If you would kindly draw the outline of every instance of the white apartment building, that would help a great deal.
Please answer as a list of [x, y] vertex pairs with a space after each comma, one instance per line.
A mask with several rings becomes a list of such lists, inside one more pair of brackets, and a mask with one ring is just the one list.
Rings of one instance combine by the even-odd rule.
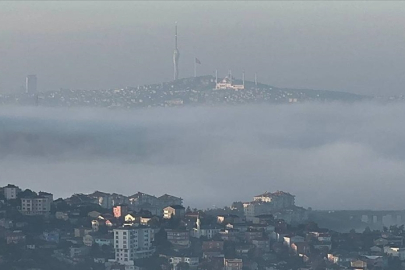
[[199, 258], [197, 257], [170, 257], [169, 260], [169, 262], [172, 266], [173, 270], [175, 270], [179, 269], [178, 266], [181, 262], [184, 262], [188, 264], [191, 269], [196, 269], [198, 266], [199, 262]]
[[17, 197], [17, 194], [21, 191], [20, 188], [14, 185], [10, 184], [9, 184], [3, 188], [4, 195], [7, 200], [14, 199], [18, 198]]
[[39, 196], [38, 196], [23, 198], [21, 198], [21, 213], [24, 215], [46, 215], [50, 213], [51, 209], [51, 205], [53, 201], [53, 195], [49, 193], [41, 192], [40, 191]]
[[219, 226], [215, 226], [209, 225], [207, 226], [201, 225], [201, 221], [198, 217], [196, 223], [196, 228], [194, 228], [191, 234], [194, 237], [199, 238], [202, 236], [206, 237], [207, 239], [211, 239], [216, 235], [220, 233], [221, 229], [221, 227]]
[[121, 264], [126, 265], [131, 265], [135, 259], [150, 257], [153, 253], [155, 251], [152, 245], [152, 242], [154, 238], [154, 230], [151, 228], [146, 226], [124, 225], [125, 226], [115, 229], [114, 230], [114, 239], [115, 257], [115, 261]]
[[243, 262], [242, 259], [228, 259], [224, 258], [224, 270], [242, 270], [243, 266]]
[[273, 212], [278, 210], [289, 209], [295, 207], [295, 200], [294, 196], [288, 193], [282, 191], [278, 191], [274, 193], [266, 192], [262, 194], [254, 196], [254, 201], [250, 202], [243, 203], [244, 211], [245, 216], [248, 221], [252, 221], [255, 216], [270, 214], [274, 214]]

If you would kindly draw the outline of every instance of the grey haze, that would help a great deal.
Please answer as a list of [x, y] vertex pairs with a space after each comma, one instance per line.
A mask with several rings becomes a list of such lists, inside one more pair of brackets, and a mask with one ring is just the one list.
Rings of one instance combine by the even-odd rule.
[[244, 69], [248, 80], [253, 80], [253, 75], [256, 71], [261, 82], [281, 87], [305, 88], [346, 91], [355, 93], [381, 95], [404, 94], [405, 51], [403, 47], [405, 40], [404, 23], [405, 3], [400, 1], [363, 2], [259, 1], [206, 2], [202, 1], [179, 2], [169, 1], [134, 2], [106, 1], [52, 1], [14, 2], [0, 2], [0, 92], [18, 92], [27, 74], [37, 74], [39, 91], [56, 90], [60, 88], [83, 89], [100, 89], [140, 85], [171, 80], [173, 75], [172, 61], [174, 21], [179, 23], [180, 77], [192, 76], [194, 56], [202, 61], [198, 74], [212, 74], [216, 68], [223, 77], [230, 68], [237, 75]]
[[248, 200], [254, 195], [263, 191], [285, 190], [297, 195], [297, 204], [318, 209], [404, 209], [403, 195], [405, 168], [405, 151], [403, 117], [405, 110], [403, 104], [382, 105], [370, 103], [343, 104], [339, 103], [311, 104], [293, 105], [175, 108], [160, 108], [122, 111], [89, 109], [65, 109], [6, 107], [0, 108], [0, 152], [1, 182], [8, 182], [38, 190], [45, 190], [63, 197], [79, 192], [91, 192], [96, 189], [129, 195], [138, 191], [159, 195], [168, 193], [184, 197], [186, 205], [206, 207], [229, 205], [234, 200]]

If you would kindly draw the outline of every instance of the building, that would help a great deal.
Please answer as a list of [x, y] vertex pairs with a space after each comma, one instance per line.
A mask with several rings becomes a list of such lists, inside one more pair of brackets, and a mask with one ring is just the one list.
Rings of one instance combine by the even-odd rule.
[[9, 184], [3, 188], [4, 195], [6, 200], [16, 199], [19, 192], [21, 192], [21, 189], [15, 185]]
[[145, 193], [139, 192], [129, 197], [128, 198], [129, 204], [129, 208], [134, 211], [140, 212], [141, 211], [148, 211], [153, 215], [162, 215], [162, 208], [157, 197]]
[[18, 244], [25, 243], [26, 237], [22, 232], [23, 231], [14, 231], [10, 232], [6, 232], [5, 235], [6, 243], [9, 244]]
[[262, 238], [258, 239], [254, 239], [251, 241], [252, 243], [256, 248], [257, 249], [261, 251], [266, 252], [270, 251], [270, 243], [269, 239], [265, 238]]
[[114, 229], [114, 237], [115, 259], [118, 263], [123, 264], [129, 264], [136, 259], [144, 258], [149, 257], [153, 254], [154, 250], [152, 245], [153, 237], [153, 231], [150, 227], [142, 226], [135, 226], [129, 225]]
[[128, 213], [128, 205], [124, 204], [119, 204], [121, 205], [114, 206], [113, 209], [113, 214], [115, 218], [119, 218], [127, 215]]
[[41, 191], [39, 193], [40, 198], [41, 197], [48, 198], [51, 203], [53, 202], [53, 194]]
[[295, 197], [289, 193], [281, 191], [278, 191], [274, 193], [266, 192], [262, 194], [255, 196], [253, 201], [249, 202], [243, 203], [244, 213], [246, 220], [250, 221], [254, 221], [257, 216], [267, 216], [272, 215], [276, 218], [280, 218], [285, 219], [289, 222], [299, 222], [307, 218], [307, 213], [305, 209], [295, 206]]
[[170, 205], [172, 206], [165, 207], [163, 210], [163, 217], [164, 219], [179, 218], [183, 218], [185, 214], [185, 209], [183, 206], [179, 205]]
[[136, 216], [133, 214], [129, 214], [125, 215], [124, 219], [125, 223], [131, 223], [129, 224], [135, 223], [136, 220]]
[[266, 214], [262, 215], [259, 215], [254, 217], [252, 221], [253, 221], [254, 224], [272, 224], [274, 221], [274, 216], [270, 214]]
[[37, 92], [37, 76], [35, 75], [28, 75], [26, 78], [26, 89], [25, 89], [27, 94], [36, 94]]
[[60, 238], [60, 235], [58, 231], [46, 231], [44, 232], [43, 233], [43, 239], [48, 242], [60, 243], [59, 242]]
[[198, 217], [196, 221], [196, 227], [194, 228], [193, 229], [192, 233], [193, 237], [199, 238], [201, 237], [205, 237], [208, 239], [212, 239], [215, 235], [219, 234], [221, 230], [221, 226], [217, 226], [217, 224], [210, 224], [202, 225], [201, 222], [200, 218]]
[[0, 221], [0, 227], [2, 227], [6, 229], [9, 229], [13, 227], [13, 220], [6, 218], [1, 218]]
[[234, 90], [236, 91], [245, 89], [244, 80], [244, 74], [243, 77], [242, 84], [235, 84], [233, 83], [233, 79], [231, 73], [229, 73], [227, 77], [224, 78], [221, 82], [217, 82], [216, 85], [215, 90], [222, 90], [229, 89]]
[[87, 234], [83, 236], [82, 240], [84, 245], [90, 247], [93, 245], [94, 241], [94, 237], [90, 234]]
[[190, 236], [188, 231], [184, 230], [174, 230], [168, 229], [167, 231], [166, 229], [167, 236], [167, 240], [172, 243], [175, 249], [178, 249], [189, 248], [191, 243], [190, 240]]
[[98, 191], [95, 191], [94, 193], [87, 195], [94, 200], [102, 207], [107, 209], [111, 209], [113, 206], [113, 198], [111, 194]]
[[69, 216], [67, 212], [65, 212], [57, 211], [55, 214], [55, 218], [59, 220], [63, 220], [65, 221], [69, 220]]
[[224, 249], [224, 241], [216, 241], [210, 240], [212, 241], [203, 241], [202, 246], [202, 250], [204, 251], [208, 251], [208, 250], [212, 251], [213, 250], [217, 250], [222, 252]]
[[107, 234], [107, 235], [95, 237], [94, 241], [97, 245], [101, 246], [105, 245], [108, 246], [112, 246], [114, 243], [114, 235], [110, 234]]
[[203, 257], [203, 258], [222, 257], [225, 255], [223, 254], [224, 248], [224, 241], [215, 241], [209, 240], [211, 241], [203, 241], [202, 245]]
[[290, 207], [295, 205], [295, 196], [294, 196], [289, 193], [281, 191], [278, 191], [274, 193], [271, 193], [266, 191], [265, 193], [255, 196], [254, 197], [254, 201], [266, 202], [273, 203], [274, 210], [275, 209], [282, 209]]
[[74, 237], [79, 238], [81, 238], [86, 235], [92, 232], [93, 232], [93, 230], [89, 228], [79, 227], [81, 228], [75, 228], [74, 231]]
[[263, 232], [264, 231], [252, 229], [248, 229], [244, 234], [246, 236], [243, 238], [247, 240], [246, 241], [250, 243], [253, 239], [260, 239], [264, 237]]
[[367, 263], [363, 260], [355, 260], [351, 262], [350, 265], [353, 269], [367, 269]]
[[306, 242], [293, 242], [290, 247], [292, 251], [296, 254], [300, 256], [308, 255], [310, 251], [310, 247], [308, 243]]
[[168, 194], [161, 195], [163, 196], [158, 197], [159, 204], [160, 204], [162, 208], [164, 208], [168, 206], [175, 205], [182, 205], [183, 200], [182, 198], [173, 196]]
[[157, 197], [145, 193], [139, 192], [135, 194], [129, 197], [129, 201], [131, 206], [141, 206], [145, 204], [149, 204], [155, 206], [159, 205]]
[[171, 257], [169, 258], [169, 262], [172, 266], [172, 269], [174, 270], [181, 269], [178, 267], [178, 264], [183, 263], [187, 263], [189, 267], [189, 269], [196, 269], [198, 266], [199, 262], [199, 258], [197, 257], [190, 257], [186, 256], [184, 257], [174, 256], [176, 257]]
[[296, 243], [300, 243], [305, 242], [305, 238], [301, 236], [295, 235], [297, 236], [292, 236], [286, 235], [288, 236], [284, 236], [283, 240], [283, 244], [290, 247], [292, 245], [290, 244]]
[[243, 262], [242, 259], [230, 259], [224, 258], [224, 270], [242, 270], [243, 266]]
[[30, 197], [21, 198], [21, 210], [20, 210], [23, 215], [47, 215], [50, 213], [51, 209], [51, 205], [53, 201], [53, 195], [49, 193], [43, 192], [39, 192], [39, 195]]
[[388, 255], [394, 257], [398, 257], [400, 261], [405, 261], [405, 248], [396, 247], [388, 246], [384, 246], [383, 248], [383, 252]]
[[238, 215], [229, 214], [225, 214], [223, 215], [217, 215], [217, 222], [220, 224], [225, 223], [240, 223], [245, 221], [244, 218], [238, 216]]

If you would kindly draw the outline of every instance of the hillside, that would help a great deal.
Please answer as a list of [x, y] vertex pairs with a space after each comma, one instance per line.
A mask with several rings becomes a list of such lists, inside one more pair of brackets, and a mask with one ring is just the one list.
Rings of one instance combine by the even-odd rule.
[[[216, 89], [215, 77], [211, 76], [201, 76], [199, 77], [185, 78], [174, 81], [120, 89], [96, 90], [68, 90], [64, 89], [56, 91], [41, 93], [36, 97], [23, 95], [15, 96], [17, 95], [0, 96], [0, 104], [34, 104], [42, 106], [107, 107], [120, 107], [124, 108], [141, 107], [201, 105], [241, 104], [262, 103], [296, 103], [313, 101], [320, 102], [354, 102], [372, 98], [365, 96], [343, 92], [319, 90], [279, 88], [264, 84], [246, 81], [244, 89]], [[232, 78], [232, 84], [238, 86], [242, 86], [242, 81]]]

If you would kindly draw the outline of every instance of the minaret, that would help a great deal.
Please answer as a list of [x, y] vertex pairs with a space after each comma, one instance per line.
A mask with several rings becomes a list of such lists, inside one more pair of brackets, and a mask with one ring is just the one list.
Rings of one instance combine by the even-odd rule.
[[198, 216], [196, 222], [196, 234], [198, 235], [196, 235], [199, 239], [201, 235], [201, 221], [199, 215]]
[[173, 55], [174, 73], [174, 80], [177, 80], [178, 78], [179, 73], [178, 69], [179, 59], [180, 54], [178, 49], [177, 38], [177, 23], [176, 21], [175, 28], [175, 47]]
[[215, 89], [218, 89], [218, 70], [215, 70]]
[[242, 82], [244, 88], [245, 85], [245, 71], [243, 71], [242, 76]]

